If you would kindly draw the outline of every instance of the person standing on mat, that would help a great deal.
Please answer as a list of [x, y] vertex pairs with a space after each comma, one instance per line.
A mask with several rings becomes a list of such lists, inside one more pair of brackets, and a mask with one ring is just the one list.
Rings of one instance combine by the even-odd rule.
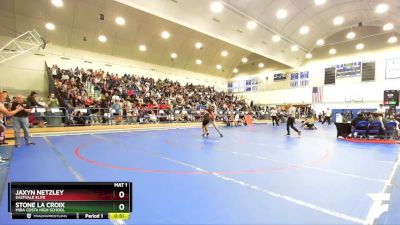
[[279, 125], [279, 120], [277, 115], [278, 113], [276, 109], [274, 108], [272, 108], [270, 112], [271, 113], [271, 117], [273, 126], [275, 126], [275, 122], [278, 127]]
[[[1, 136], [0, 144], [7, 144], [5, 141], [5, 137], [4, 133], [6, 129], [6, 128], [3, 123], [4, 123], [4, 116], [14, 116], [14, 115], [24, 109], [20, 106], [15, 109], [16, 110], [10, 111], [8, 110], [3, 104], [7, 97], [7, 94], [3, 92], [0, 92], [0, 138]], [[0, 156], [0, 162], [7, 160], [7, 159]]]
[[209, 109], [206, 109], [203, 113], [202, 130], [203, 134], [201, 135], [204, 137], [208, 137], [209, 134], [208, 129], [208, 125], [210, 121], [210, 116]]
[[24, 108], [17, 113], [16, 113], [14, 117], [12, 118], [14, 131], [15, 139], [15, 147], [20, 147], [21, 143], [20, 138], [20, 129], [22, 128], [24, 132], [24, 137], [27, 145], [31, 145], [35, 143], [30, 141], [29, 126], [28, 116], [32, 111], [32, 109], [28, 108], [30, 107], [26, 108], [28, 104], [24, 103], [24, 97], [20, 95], [18, 95], [13, 102], [10, 110], [14, 110], [18, 108]]
[[290, 104], [289, 107], [287, 117], [288, 117], [287, 126], [287, 136], [290, 136], [290, 128], [291, 128], [297, 132], [300, 137], [301, 135], [301, 131], [300, 131], [295, 127], [294, 126], [296, 111], [296, 107]]
[[326, 122], [328, 122], [328, 125], [332, 124], [331, 123], [331, 119], [332, 111], [328, 108], [327, 107], [327, 111], [326, 111], [324, 119], [322, 123], [323, 124]]

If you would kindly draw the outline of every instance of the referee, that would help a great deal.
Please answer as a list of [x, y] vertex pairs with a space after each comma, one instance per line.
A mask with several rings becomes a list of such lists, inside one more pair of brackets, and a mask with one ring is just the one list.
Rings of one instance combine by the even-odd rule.
[[296, 111], [296, 107], [290, 104], [289, 106], [288, 113], [287, 130], [287, 136], [290, 136], [290, 128], [291, 128], [297, 132], [300, 137], [301, 135], [301, 131], [300, 131], [295, 127], [294, 126]]

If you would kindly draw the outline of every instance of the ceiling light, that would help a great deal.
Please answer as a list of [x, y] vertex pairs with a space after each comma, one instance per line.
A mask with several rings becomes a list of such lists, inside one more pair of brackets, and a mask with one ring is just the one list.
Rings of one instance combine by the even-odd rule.
[[312, 58], [312, 54], [311, 53], [307, 53], [306, 56], [307, 59], [311, 59]]
[[247, 63], [248, 61], [249, 60], [245, 57], [244, 57], [241, 59], [242, 63]]
[[171, 55], [170, 55], [172, 59], [173, 59], [177, 58], [177, 54], [175, 53], [171, 53]]
[[302, 26], [299, 30], [300, 34], [304, 34], [303, 35], [308, 33], [310, 29], [309, 28], [308, 26]]
[[329, 54], [333, 55], [336, 54], [336, 49], [333, 48], [329, 50]]
[[297, 45], [293, 45], [292, 47], [291, 45], [291, 51], [298, 51], [299, 47]]
[[104, 43], [104, 42], [108, 41], [107, 40], [106, 36], [102, 35], [101, 34], [98, 38], [99, 41]]
[[236, 68], [234, 68], [233, 71], [233, 73], [238, 73], [240, 71]]
[[197, 66], [198, 65], [202, 64], [202, 60], [198, 59], [196, 61]]
[[164, 39], [168, 39], [170, 37], [170, 33], [168, 31], [164, 31], [161, 33], [161, 37]]
[[333, 23], [333, 24], [337, 26], [343, 24], [344, 20], [345, 19], [341, 16], [338, 16], [334, 18]]
[[218, 13], [222, 12], [222, 11], [224, 7], [224, 5], [222, 3], [218, 1], [215, 1], [211, 3], [210, 8], [214, 13]]
[[358, 50], [362, 50], [364, 48], [364, 44], [362, 43], [360, 43], [356, 45], [356, 49]]
[[391, 23], [388, 23], [384, 25], [383, 28], [384, 31], [388, 31], [393, 29], [394, 27], [395, 26]]
[[324, 45], [325, 43], [323, 39], [318, 39], [320, 40], [317, 40], [316, 44], [320, 46]]
[[201, 42], [197, 42], [196, 41], [195, 46], [197, 49], [202, 49], [203, 46]]
[[63, 5], [63, 0], [52, 0], [51, 2], [54, 6], [58, 7], [62, 7]]
[[279, 42], [281, 39], [281, 37], [277, 35], [274, 35], [272, 38], [273, 42]]
[[55, 25], [52, 23], [46, 23], [45, 25], [46, 29], [50, 30], [54, 30], [55, 29]]
[[248, 21], [246, 27], [251, 30], [255, 29], [257, 27], [257, 23], [255, 21], [251, 20], [252, 21]]
[[143, 52], [147, 50], [147, 49], [146, 45], [143, 45], [143, 44], [139, 46], [139, 50]]
[[124, 25], [125, 23], [125, 19], [122, 17], [117, 17], [116, 16], [115, 21], [118, 25]]
[[389, 8], [389, 5], [388, 5], [384, 3], [377, 5], [375, 9], [375, 12], [379, 14], [385, 13]]
[[314, 0], [315, 4], [317, 5], [321, 5], [325, 4], [326, 0]]
[[388, 43], [392, 44], [397, 42], [398, 41], [397, 37], [393, 36], [388, 39]]
[[276, 16], [278, 19], [282, 19], [286, 18], [288, 14], [287, 10], [283, 9], [279, 9], [276, 14]]
[[225, 57], [228, 56], [228, 52], [224, 50], [224, 51], [221, 52], [221, 56]]
[[264, 64], [263, 63], [259, 63], [258, 66], [259, 68], [263, 68], [264, 66]]
[[222, 70], [222, 67], [219, 63], [218, 65], [217, 63], [216, 68], [220, 70], [221, 68]]
[[349, 39], [353, 39], [356, 35], [355, 33], [351, 31], [352, 32], [347, 33], [346, 37]]

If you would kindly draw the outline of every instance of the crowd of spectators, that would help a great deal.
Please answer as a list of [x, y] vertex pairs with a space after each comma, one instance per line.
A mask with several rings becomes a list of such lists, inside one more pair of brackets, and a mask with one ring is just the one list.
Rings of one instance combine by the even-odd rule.
[[[246, 103], [245, 99], [237, 97], [230, 93], [217, 91], [213, 87], [201, 85], [186, 84], [184, 85], [178, 82], [167, 79], [158, 79], [130, 74], [125, 74], [121, 76], [101, 70], [85, 69], [76, 67], [75, 69], [60, 69], [56, 64], [49, 68], [54, 81], [54, 95], [49, 95], [48, 106], [55, 107], [64, 107], [72, 117], [69, 121], [72, 123], [82, 124], [87, 123], [88, 112], [79, 110], [83, 108], [90, 108], [90, 113], [102, 117], [101, 122], [106, 122], [103, 116], [111, 108], [117, 124], [122, 123], [122, 118], [126, 118], [127, 122], [132, 123], [146, 114], [151, 121], [160, 110], [166, 115], [179, 111], [178, 115], [170, 119], [182, 121], [191, 121], [195, 119], [189, 112], [204, 109], [213, 104], [218, 110], [227, 111], [251, 111], [250, 105]], [[92, 89], [101, 95], [99, 98], [92, 98], [87, 91]]]

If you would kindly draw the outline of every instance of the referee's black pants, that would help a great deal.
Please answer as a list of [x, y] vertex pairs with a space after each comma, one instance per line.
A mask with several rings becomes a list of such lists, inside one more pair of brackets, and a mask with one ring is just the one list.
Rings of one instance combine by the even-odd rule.
[[275, 122], [278, 127], [279, 125], [279, 120], [277, 116], [271, 116], [273, 126], [275, 126]]
[[323, 123], [328, 122], [329, 126], [331, 123], [331, 117], [329, 116], [325, 116], [323, 121], [322, 124], [325, 124]]
[[291, 128], [297, 132], [298, 134], [299, 132], [299, 130], [295, 127], [294, 126], [295, 118], [293, 117], [288, 117], [287, 126], [287, 134], [290, 135], [290, 128]]

